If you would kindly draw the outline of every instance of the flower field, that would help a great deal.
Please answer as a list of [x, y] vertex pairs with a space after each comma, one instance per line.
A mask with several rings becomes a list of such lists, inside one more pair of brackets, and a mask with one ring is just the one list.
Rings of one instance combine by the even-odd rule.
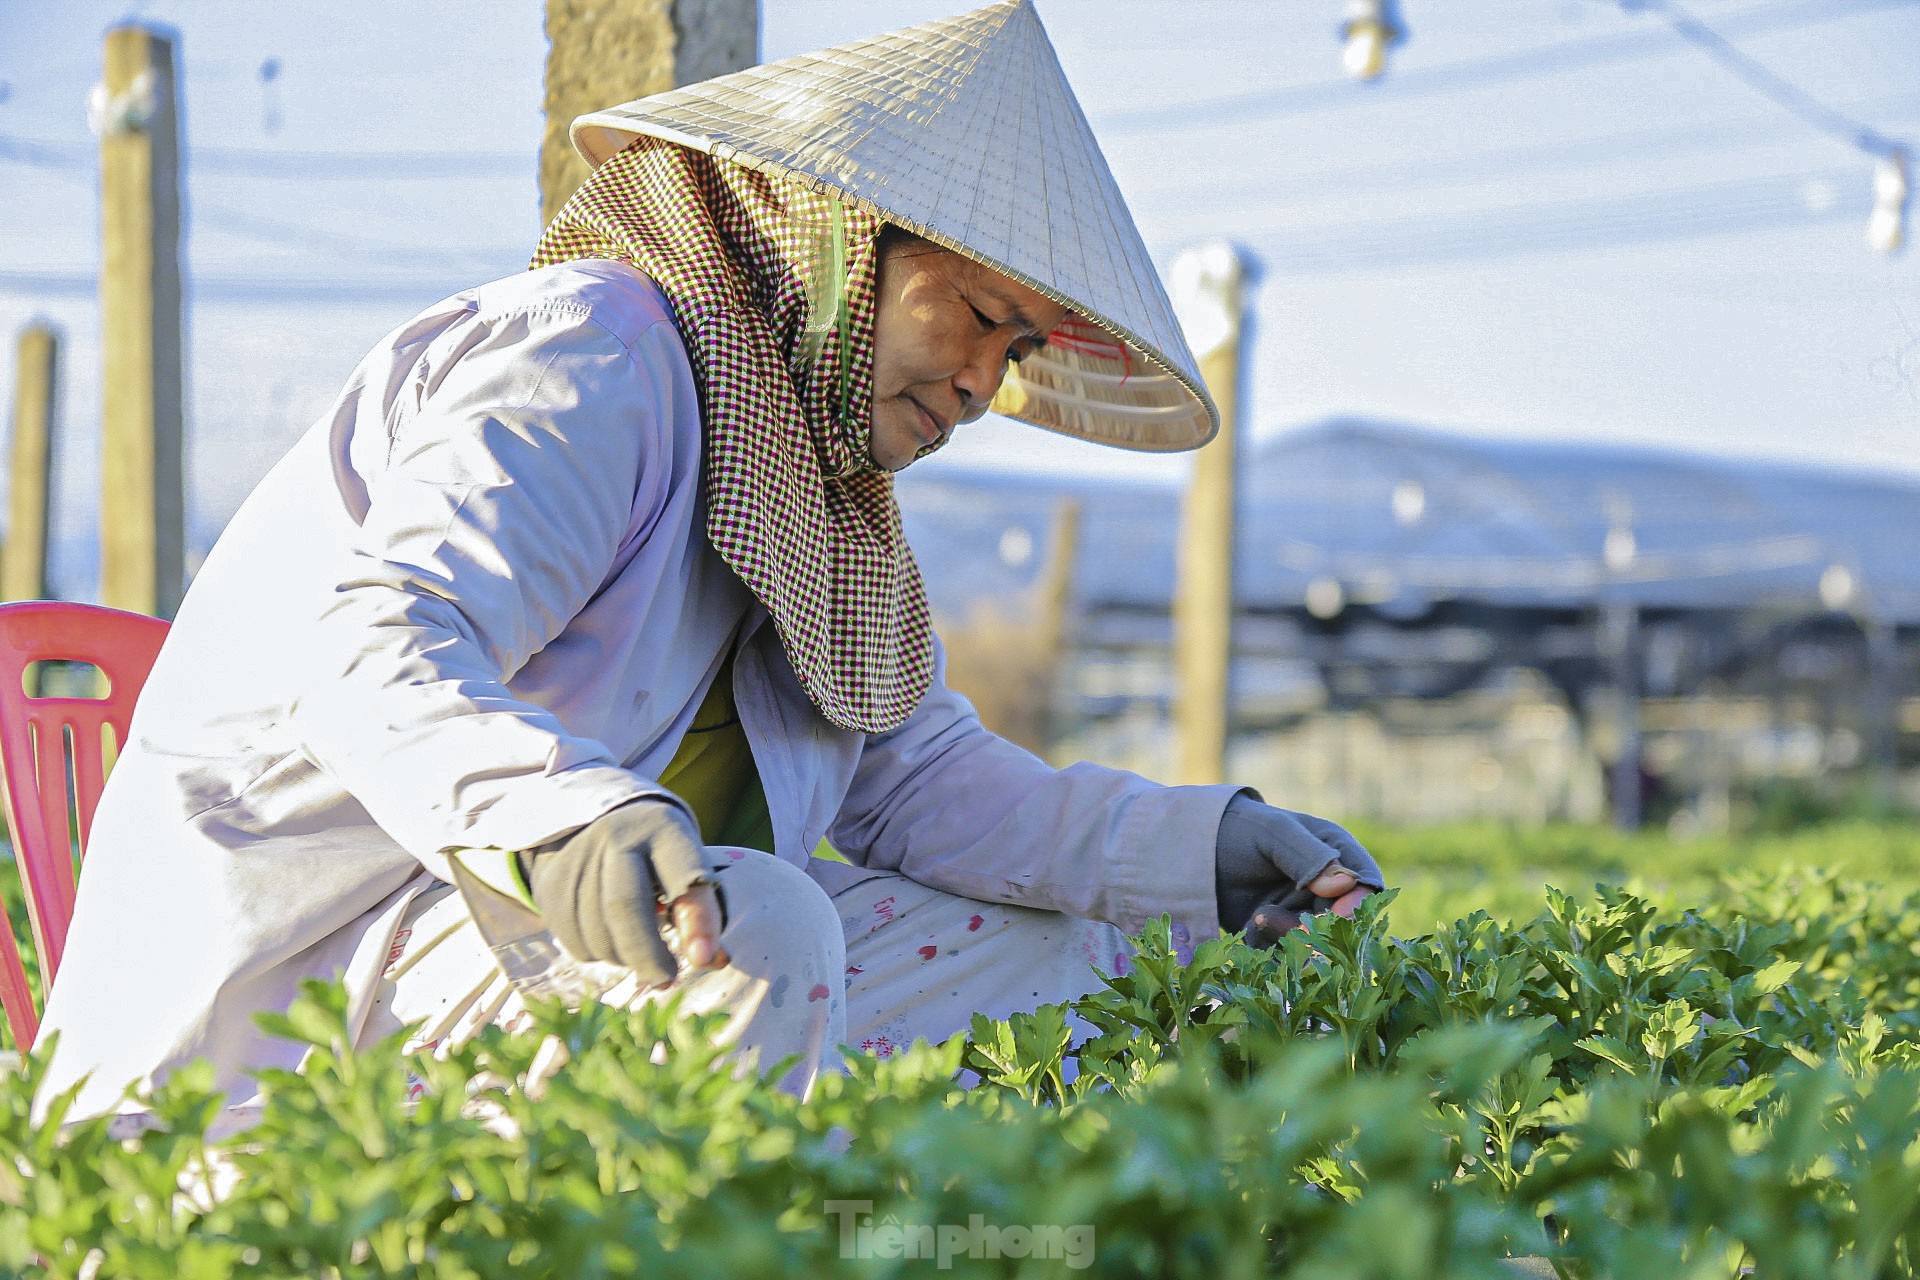
[[[1151, 926], [1128, 973], [1071, 1007], [1092, 1034], [1072, 1052], [1068, 1010], [1054, 1006], [884, 1060], [856, 1059], [803, 1104], [720, 1066], [700, 1024], [654, 1010], [543, 1015], [573, 1057], [537, 1100], [501, 1085], [528, 1072], [541, 1037], [489, 1032], [447, 1061], [403, 1063], [397, 1052], [344, 1055], [340, 992], [316, 985], [274, 1029], [315, 1046], [307, 1072], [269, 1077], [264, 1117], [239, 1143], [208, 1145], [214, 1101], [190, 1070], [158, 1093], [163, 1129], [127, 1142], [96, 1121], [59, 1131], [29, 1119], [35, 1061], [0, 1087], [0, 1268], [65, 1276], [532, 1276], [853, 1274], [1376, 1277], [1858, 1278], [1920, 1274], [1920, 915], [1907, 880], [1920, 840], [1896, 828], [1836, 828], [1748, 848], [1737, 879], [1714, 879], [1725, 851], [1562, 832], [1475, 857], [1469, 832], [1435, 833], [1421, 862], [1418, 833], [1367, 833], [1390, 868], [1406, 868], [1407, 897], [1371, 899], [1354, 920], [1324, 918], [1268, 953], [1218, 939], [1184, 962]], [[1484, 871], [1499, 914], [1461, 910]], [[1615, 872], [1649, 891], [1593, 890], [1590, 871]], [[409, 1066], [432, 1086], [411, 1109], [401, 1102]], [[1577, 898], [1533, 883], [1538, 869], [1584, 890]], [[972, 1090], [952, 1083], [963, 1066], [981, 1077]]]
[[1603, 827], [1564, 825], [1526, 828], [1479, 822], [1409, 829], [1355, 825], [1354, 830], [1377, 856], [1400, 893], [1392, 912], [1395, 932], [1420, 933], [1480, 909], [1502, 920], [1525, 920], [1541, 910], [1546, 886], [1556, 887], [1588, 900], [1597, 883], [1631, 888], [1669, 908], [1681, 909], [1719, 897], [1724, 879], [1821, 870], [1904, 894], [1920, 889], [1920, 823], [1849, 820], [1766, 834], [1735, 833], [1676, 840], [1654, 830], [1626, 835]]

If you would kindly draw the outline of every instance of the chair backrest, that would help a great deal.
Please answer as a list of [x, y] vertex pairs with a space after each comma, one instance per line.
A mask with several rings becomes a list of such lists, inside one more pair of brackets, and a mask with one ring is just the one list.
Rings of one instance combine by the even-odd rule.
[[[60, 962], [75, 899], [74, 856], [84, 848], [107, 772], [104, 727], [112, 726], [115, 755], [126, 742], [134, 706], [169, 629], [165, 621], [144, 615], [70, 602], [28, 601], [0, 604], [0, 770], [4, 771], [5, 809], [41, 969], [43, 989], [50, 989]], [[0, 952], [0, 997], [17, 1049], [30, 1049], [37, 1035], [38, 1018], [17, 944], [8, 928]], [[32, 663], [62, 660], [92, 664], [105, 674], [106, 696], [38, 696], [27, 691], [25, 680]]]

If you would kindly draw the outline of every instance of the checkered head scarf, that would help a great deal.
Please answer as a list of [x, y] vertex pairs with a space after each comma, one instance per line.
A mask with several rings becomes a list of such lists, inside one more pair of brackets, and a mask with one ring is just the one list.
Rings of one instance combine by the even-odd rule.
[[589, 257], [625, 260], [654, 279], [670, 303], [703, 396], [708, 534], [713, 546], [768, 610], [800, 682], [819, 711], [837, 726], [868, 734], [894, 729], [912, 713], [932, 682], [932, 630], [925, 589], [904, 537], [890, 475], [873, 467], [868, 455], [879, 218], [854, 204], [657, 139], [642, 138], [602, 163], [559, 211], [535, 250], [533, 268]]

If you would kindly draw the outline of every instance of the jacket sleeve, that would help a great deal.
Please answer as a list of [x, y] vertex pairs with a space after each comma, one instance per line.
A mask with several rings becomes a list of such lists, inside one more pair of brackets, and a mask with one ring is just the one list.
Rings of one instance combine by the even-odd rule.
[[698, 459], [675, 456], [672, 423], [688, 375], [676, 332], [658, 323], [628, 345], [581, 310], [548, 307], [461, 319], [434, 340], [411, 373], [417, 390], [390, 413], [386, 466], [366, 478], [365, 516], [330, 584], [330, 600], [297, 643], [302, 691], [288, 713], [301, 748], [340, 783], [401, 846], [444, 875], [444, 852], [467, 847], [525, 848], [566, 833], [631, 798], [668, 793], [620, 766], [603, 743], [572, 734], [548, 709], [515, 697], [506, 682], [556, 635], [613, 574], [620, 550], [656, 520], [675, 484], [697, 481]]
[[944, 652], [937, 643], [934, 684], [909, 720], [890, 733], [868, 737], [830, 840], [852, 861], [968, 897], [1051, 910], [1112, 923], [1131, 933], [1164, 912], [1198, 940], [1218, 934], [1213, 855], [1220, 817], [1238, 786], [1161, 786], [1131, 773], [1082, 762], [1058, 770], [983, 727], [969, 702], [946, 686]]

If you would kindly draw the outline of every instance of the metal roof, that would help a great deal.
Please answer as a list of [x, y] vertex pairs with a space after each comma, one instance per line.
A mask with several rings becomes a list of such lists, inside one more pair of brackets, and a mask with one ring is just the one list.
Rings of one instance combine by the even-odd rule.
[[[1920, 479], [1612, 445], [1487, 438], [1356, 419], [1337, 419], [1291, 432], [1248, 450], [1243, 457], [1237, 590], [1247, 608], [1298, 607], [1315, 581], [1340, 583], [1342, 598], [1415, 617], [1436, 600], [1466, 600], [1517, 607], [1576, 608], [1615, 595], [1652, 607], [1822, 610], [1834, 604], [1894, 621], [1920, 622]], [[1044, 478], [951, 469], [902, 476], [899, 487], [909, 535], [938, 606], [954, 613], [976, 598], [1016, 593], [1031, 581], [1045, 555], [1053, 509], [1066, 496], [1082, 504], [1082, 550], [1075, 582], [1081, 604], [1164, 608], [1171, 599], [1180, 495], [1174, 487]]]

